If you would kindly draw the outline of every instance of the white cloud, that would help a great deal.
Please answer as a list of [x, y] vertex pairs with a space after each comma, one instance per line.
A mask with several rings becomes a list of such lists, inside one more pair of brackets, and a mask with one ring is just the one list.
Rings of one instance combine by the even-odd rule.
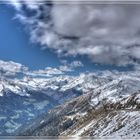
[[79, 67], [83, 67], [84, 66], [82, 62], [80, 61], [74, 61], [70, 63], [70, 67], [75, 68]]
[[8, 0], [4, 1], [6, 0], [0, 0], [4, 2], [9, 3], [15, 7], [17, 11], [18, 10], [21, 10], [22, 6], [22, 4], [26, 4], [28, 8], [33, 9], [37, 9], [39, 4], [43, 3], [42, 2], [42, 0]]
[[67, 65], [63, 65], [58, 68], [62, 71], [69, 72], [74, 71]]
[[60, 66], [59, 65], [59, 69], [63, 71], [64, 72], [70, 72], [74, 71], [75, 68], [82, 67], [84, 66], [82, 62], [80, 61], [73, 61], [70, 63], [64, 60], [65, 61], [60, 61], [64, 64]]
[[3, 76], [13, 76], [17, 74], [18, 73], [23, 72], [25, 72], [29, 69], [21, 64], [10, 61], [6, 61], [8, 62], [0, 60], [0, 75]]
[[67, 73], [67, 72], [71, 72], [74, 71], [75, 68], [79, 67], [83, 67], [83, 66], [82, 62], [78, 61], [74, 61], [70, 63], [66, 62], [62, 64], [64, 65], [60, 65], [60, 66], [55, 68], [51, 67], [47, 67], [44, 69], [42, 69], [34, 71], [27, 71], [25, 74], [29, 76], [40, 76], [51, 77], [57, 75], [63, 75]]
[[21, 6], [21, 2], [20, 4], [21, 0], [8, 0], [10, 1], [5, 1], [12, 5], [17, 9], [15, 10], [20, 10]]
[[132, 56], [137, 58], [140, 59], [140, 47], [138, 46], [139, 47], [135, 47], [131, 50]]
[[57, 75], [61, 75], [65, 74], [60, 68], [60, 70], [57, 68], [47, 67], [49, 68], [43, 69], [32, 71], [28, 71], [25, 73], [23, 73], [27, 76], [39, 77], [37, 76], [41, 77], [39, 76], [44, 77], [52, 77]]
[[33, 74], [32, 73], [36, 76], [48, 76], [49, 77], [55, 75], [60, 75], [65, 74], [60, 70], [56, 68], [48, 67], [44, 70], [41, 70], [33, 71], [29, 74]]
[[[94, 62], [109, 64], [120, 65], [135, 64], [138, 59], [139, 62], [140, 56], [139, 58], [140, 42], [139, 40], [140, 36], [140, 5], [129, 4], [121, 5], [102, 4], [98, 5], [92, 4], [82, 4], [77, 2], [77, 4], [56, 4], [52, 2], [54, 5], [49, 5], [41, 4], [37, 5], [33, 8], [37, 10], [37, 14], [30, 19], [26, 14], [20, 14], [20, 19], [30, 25], [31, 37], [32, 41], [39, 42], [44, 46], [54, 49], [60, 56], [67, 55], [71, 56], [82, 55], [86, 55]], [[27, 5], [28, 9], [32, 10], [34, 5], [33, 2], [28, 2], [24, 0], [26, 5]]]
[[78, 61], [74, 61], [70, 63], [66, 62], [61, 65], [57, 67], [46, 67], [45, 69], [33, 70], [34, 71], [29, 70], [29, 68], [19, 63], [16, 63], [12, 61], [4, 61], [0, 60], [0, 79], [1, 77], [10, 76], [15, 76], [15, 78], [18, 73], [21, 73], [27, 76], [34, 76], [51, 77], [57, 75], [63, 75], [67, 73], [67, 72], [71, 72], [75, 70], [74, 69], [78, 67], [82, 67], [83, 66], [82, 62]]

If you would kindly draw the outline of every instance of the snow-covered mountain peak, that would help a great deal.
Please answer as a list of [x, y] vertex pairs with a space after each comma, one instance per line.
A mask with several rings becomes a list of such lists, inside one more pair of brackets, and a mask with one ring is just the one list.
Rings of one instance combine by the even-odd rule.
[[94, 90], [94, 94], [93, 95], [97, 92], [103, 92], [105, 97], [109, 94], [111, 93], [113, 96], [115, 89], [117, 93], [116, 95], [120, 95], [129, 94], [138, 90], [139, 90], [140, 80], [140, 76], [139, 72], [133, 72], [135, 73], [130, 72], [118, 73], [111, 72], [107, 72], [107, 74], [103, 72], [99, 74], [98, 73], [82, 74], [78, 76], [72, 76], [64, 75], [56, 76], [48, 78], [38, 78], [26, 76], [26, 74], [23, 78], [17, 79], [19, 78], [13, 79], [15, 78], [11, 79], [5, 78], [7, 79], [1, 78], [0, 81], [0, 85], [1, 92], [5, 89], [11, 90], [13, 92], [17, 94], [25, 93], [26, 89], [35, 90], [45, 90], [50, 89], [56, 91], [64, 92], [68, 90], [73, 89], [79, 90], [83, 92], [86, 92]]
[[93, 96], [91, 100], [91, 104], [94, 106], [100, 105], [98, 104], [104, 100], [107, 100], [105, 101], [111, 103], [119, 101], [127, 97], [132, 96], [130, 95], [140, 90], [140, 81], [139, 74], [133, 73], [135, 74], [124, 73], [123, 75], [121, 74], [119, 75], [118, 73], [117, 77], [113, 78], [114, 79], [109, 82], [97, 88], [93, 91]]
[[[128, 105], [128, 101], [134, 102], [136, 104], [140, 103], [140, 98], [139, 93], [134, 95], [134, 93], [140, 90], [140, 72], [138, 71], [121, 72], [113, 71], [102, 71], [104, 72], [87, 73], [83, 73], [79, 75], [75, 76], [67, 75], [66, 74], [60, 75], [55, 75], [51, 77], [45, 76], [40, 77], [40, 76], [29, 75], [26, 73], [22, 73], [22, 77], [18, 76], [12, 77], [5, 75], [1, 76], [0, 81], [0, 107], [3, 109], [0, 114], [1, 116], [5, 115], [9, 117], [0, 118], [0, 122], [1, 126], [0, 131], [2, 132], [0, 135], [5, 134], [11, 134], [24, 125], [23, 121], [22, 116], [24, 116], [25, 114], [24, 121], [30, 122], [30, 120], [35, 119], [39, 115], [43, 113], [56, 106], [61, 105], [68, 101], [80, 96], [81, 98], [79, 99], [80, 105], [84, 106], [85, 102], [83, 100], [89, 93], [91, 97], [87, 99], [86, 104], [90, 104], [88, 108], [85, 108], [85, 111], [89, 110], [92, 107], [96, 109], [101, 107], [105, 104], [110, 106], [113, 104], [117, 104], [121, 106], [126, 106], [131, 107]], [[79, 113], [81, 112], [77, 112], [76, 117]], [[63, 111], [66, 112], [65, 108]]]

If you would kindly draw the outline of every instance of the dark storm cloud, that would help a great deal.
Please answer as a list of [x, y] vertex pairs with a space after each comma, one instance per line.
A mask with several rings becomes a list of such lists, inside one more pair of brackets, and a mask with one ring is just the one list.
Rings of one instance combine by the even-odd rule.
[[[44, 46], [54, 49], [60, 56], [67, 56], [86, 55], [94, 62], [106, 64], [120, 65], [123, 66], [130, 64], [138, 64], [140, 57], [140, 40], [139, 42], [140, 34], [140, 5], [132, 4], [98, 4], [82, 4], [69, 2], [69, 4], [59, 4], [52, 1], [51, 5], [45, 4], [39, 3], [41, 4], [25, 1], [24, 5], [26, 5], [28, 10], [36, 10], [36, 14], [29, 18], [25, 12], [22, 8], [18, 8], [21, 10], [17, 17], [18, 17], [25, 23], [30, 24], [31, 37], [32, 41], [39, 42]], [[23, 7], [21, 5], [17, 7]]]

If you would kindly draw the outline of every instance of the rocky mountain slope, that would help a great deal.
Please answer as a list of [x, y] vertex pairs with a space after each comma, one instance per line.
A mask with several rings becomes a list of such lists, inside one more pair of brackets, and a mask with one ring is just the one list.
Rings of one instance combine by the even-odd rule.
[[102, 75], [97, 75], [101, 78], [105, 77], [109, 80], [106, 82], [101, 82], [100, 86], [99, 86], [72, 100], [63, 105], [59, 106], [56, 108], [43, 115], [28, 126], [24, 130], [20, 131], [18, 135], [24, 135], [28, 136], [32, 135], [39, 136], [88, 136], [101, 137], [105, 136], [110, 137], [122, 137], [126, 138], [135, 137], [139, 137], [140, 135], [140, 85], [140, 79], [138, 73], [112, 74], [107, 73]]
[[20, 135], [32, 136], [30, 135], [39, 136], [73, 136], [71, 137], [80, 136], [88, 136], [101, 137], [105, 136], [110, 137], [139, 137], [140, 135], [140, 102], [138, 102], [140, 94], [140, 92], [137, 92], [126, 98], [120, 101], [113, 104], [107, 102], [103, 105], [101, 102], [100, 106], [101, 107], [95, 108], [90, 104], [91, 94], [82, 95], [82, 96], [77, 98], [72, 101], [69, 102], [50, 111], [46, 114], [40, 119], [39, 119], [23, 131], [23, 129], [21, 134]]
[[[44, 79], [35, 79], [35, 81], [32, 79], [28, 79], [28, 81], [21, 79], [1, 79], [0, 82], [0, 127], [0, 135], [14, 135], [17, 129], [18, 129], [27, 123], [27, 124], [37, 117], [43, 113], [47, 112], [50, 109], [65, 102], [66, 101], [78, 96], [82, 94], [82, 91], [75, 88], [70, 88], [63, 91], [61, 91], [58, 89], [64, 81], [62, 80], [61, 79], [58, 83], [56, 80], [55, 84], [50, 83], [50, 84]], [[42, 86], [41, 84], [46, 84]], [[58, 87], [55, 89], [56, 85]]]
[[30, 123], [36, 118], [42, 114], [55, 107], [62, 104], [67, 101], [68, 101], [85, 93], [90, 89], [94, 89], [100, 85], [100, 83], [106, 83], [109, 81], [108, 78], [99, 78], [94, 74], [82, 74], [79, 76], [69, 76], [65, 75], [55, 76], [50, 78], [44, 77], [38, 77], [28, 76], [23, 74], [22, 78], [14, 78], [3, 76], [0, 77], [0, 127], [0, 135], [15, 135], [16, 131], [20, 128], [24, 127]]
[[[22, 134], [29, 135], [42, 135], [40, 136], [49, 135], [88, 135], [92, 133], [88, 128], [86, 133], [84, 133], [82, 127], [87, 128], [88, 123], [92, 122], [94, 113], [88, 114], [88, 112], [92, 112], [96, 111], [99, 115], [108, 114], [108, 110], [117, 108], [121, 106], [124, 107], [123, 111], [127, 110], [133, 115], [132, 110], [128, 110], [131, 105], [134, 111], [138, 111], [139, 107], [139, 100], [140, 80], [140, 74], [139, 70], [133, 71], [124, 72], [112, 71], [106, 71], [91, 73], [83, 73], [77, 76], [73, 76], [65, 74], [58, 69], [54, 69], [50, 68], [44, 70], [36, 71], [31, 71], [26, 67], [20, 64], [12, 62], [8, 62], [0, 61], [0, 117], [0, 135], [3, 136]], [[127, 100], [131, 99], [131, 98], [135, 100], [127, 103]], [[107, 111], [102, 111], [103, 113], [99, 114], [99, 110], [103, 110], [103, 109]], [[87, 121], [87, 117], [90, 117], [88, 122]], [[81, 122], [81, 118], [82, 119], [86, 120]], [[109, 117], [106, 116], [107, 121]], [[119, 115], [118, 118], [122, 118]], [[129, 118], [133, 118], [131, 115]], [[55, 123], [57, 125], [53, 127]], [[29, 129], [30, 131], [25, 132]], [[54, 74], [51, 76], [52, 72]], [[138, 117], [138, 113], [136, 112], [136, 113]], [[58, 107], [55, 109], [53, 108]], [[135, 118], [135, 112], [134, 115]]]

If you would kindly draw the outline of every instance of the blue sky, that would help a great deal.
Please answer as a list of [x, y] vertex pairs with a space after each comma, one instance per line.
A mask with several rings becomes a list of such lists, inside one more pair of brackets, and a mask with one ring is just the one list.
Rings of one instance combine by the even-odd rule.
[[[53, 51], [49, 49], [43, 50], [39, 49], [41, 48], [40, 44], [31, 43], [29, 37], [30, 39], [30, 36], [26, 29], [25, 31], [25, 26], [21, 24], [18, 20], [13, 19], [15, 12], [14, 8], [9, 5], [0, 4], [0, 53], [0, 59], [6, 61], [7, 61], [11, 60], [22, 64], [30, 68], [31, 69], [42, 69], [49, 66], [53, 67], [57, 67], [61, 64], [60, 59]], [[76, 74], [80, 72], [90, 71], [105, 70], [110, 70], [115, 69], [124, 71], [129, 70], [133, 67], [130, 66], [126, 67], [120, 67], [108, 65], [103, 65], [96, 64], [92, 62], [85, 56], [83, 56], [71, 57], [73, 56], [65, 58], [68, 62], [76, 60], [80, 60], [84, 65], [85, 66], [81, 68], [77, 68], [75, 72], [72, 74]]]
[[21, 63], [31, 68], [32, 69], [36, 69], [43, 68], [47, 66], [56, 66], [60, 64], [56, 54], [55, 54], [49, 50], [41, 50], [39, 44], [34, 44], [30, 42], [29, 35], [25, 30], [23, 25], [19, 23], [19, 21], [13, 19], [15, 13], [14, 9], [10, 6], [0, 4], [0, 47], [0, 59], [8, 61], [11, 60], [16, 62]]

